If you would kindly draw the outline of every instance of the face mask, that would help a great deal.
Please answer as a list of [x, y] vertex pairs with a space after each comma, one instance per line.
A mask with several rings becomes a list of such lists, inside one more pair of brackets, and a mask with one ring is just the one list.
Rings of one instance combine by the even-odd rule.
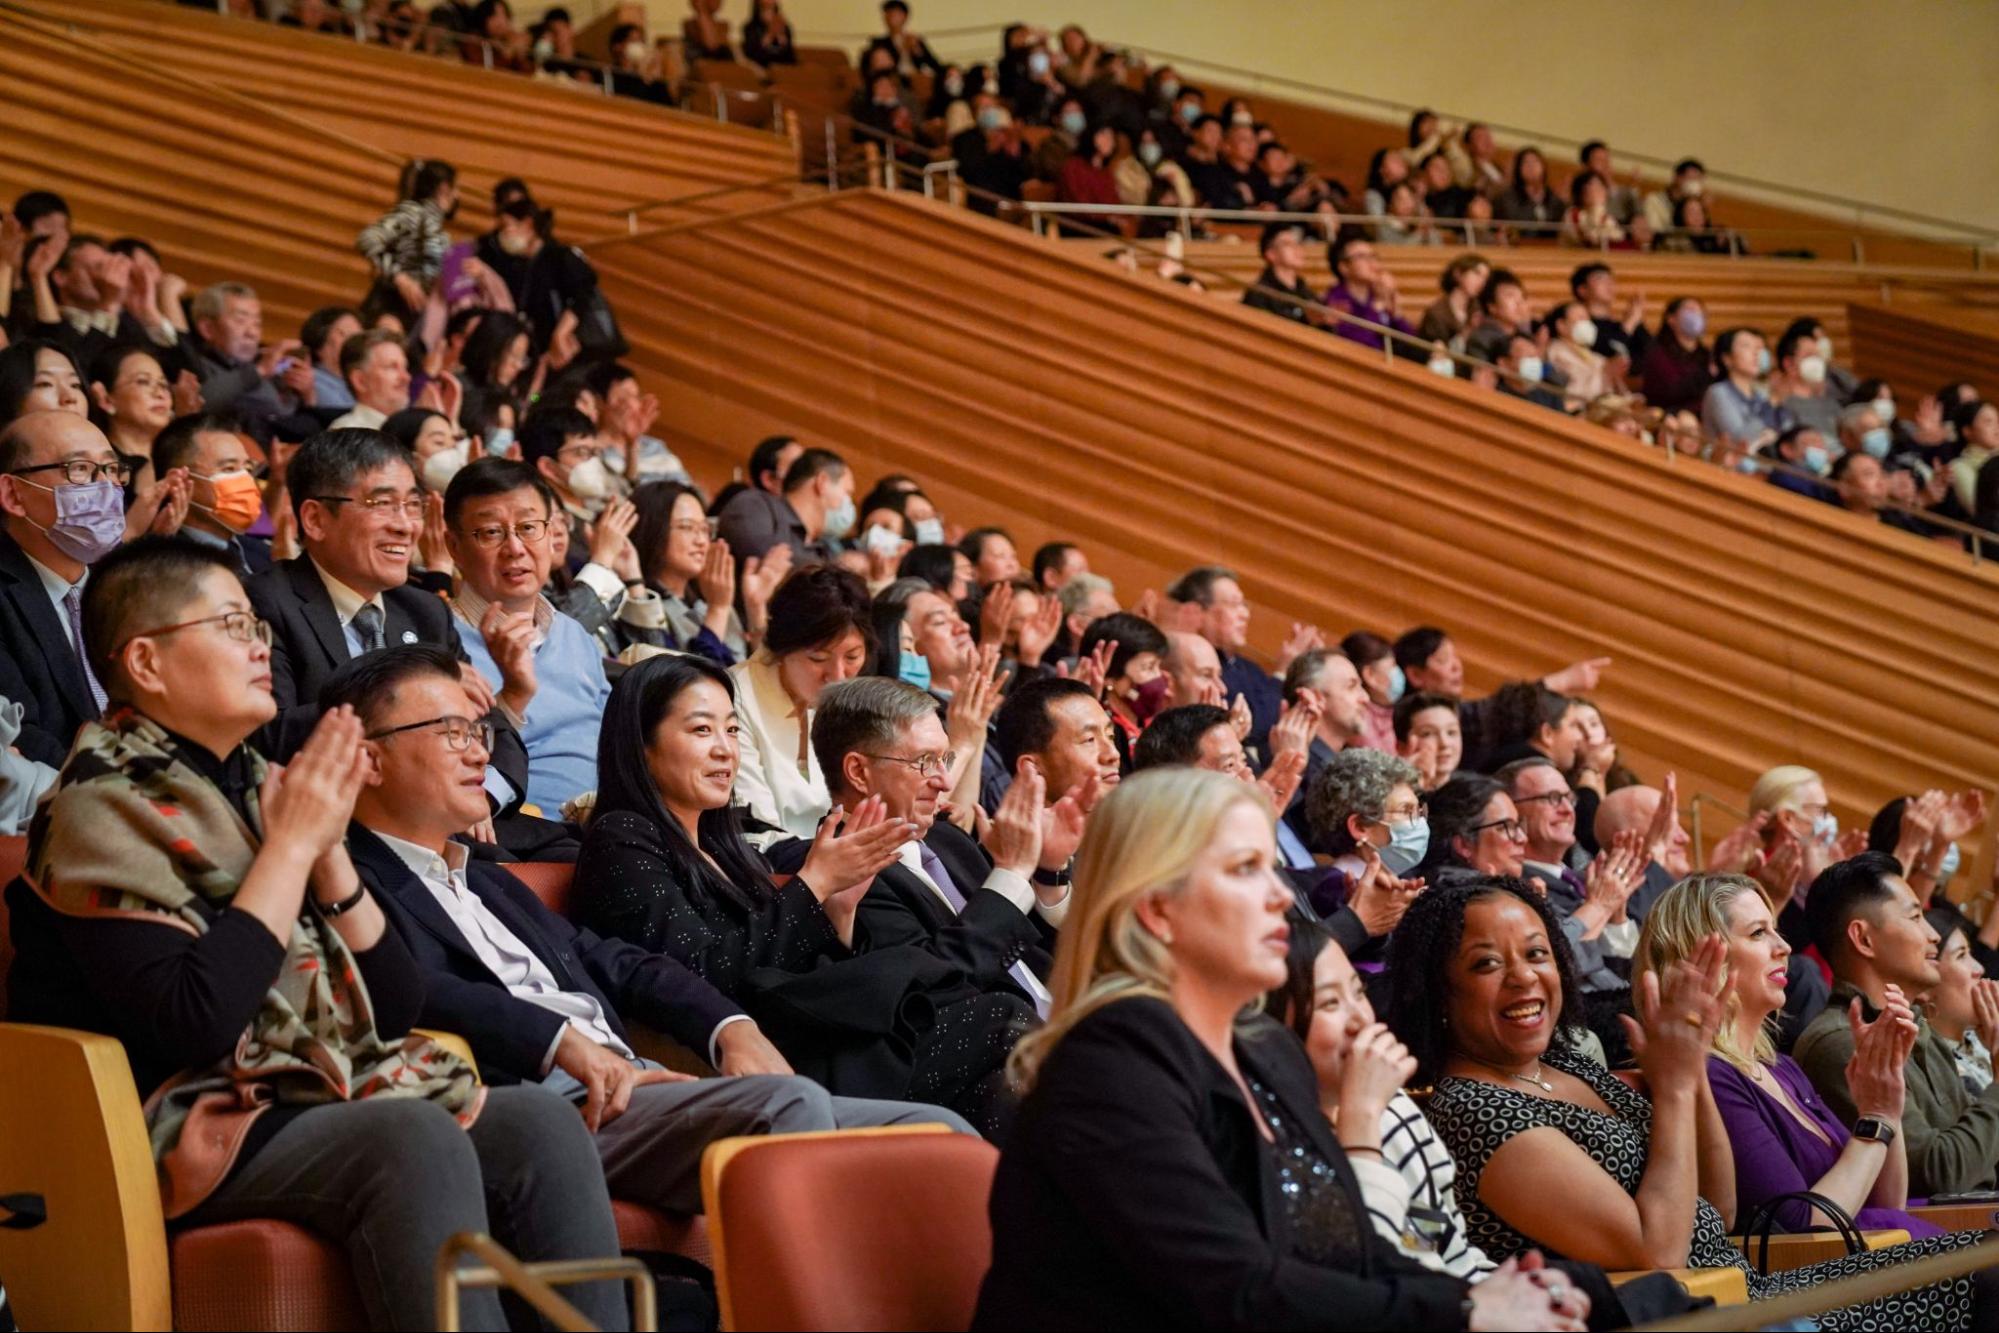
[[1191, 102], [1181, 106], [1179, 112], [1180, 118], [1184, 124], [1191, 125], [1200, 118], [1203, 113], [1199, 104]]
[[962, 96], [964, 91], [964, 83], [961, 76], [954, 75], [947, 78], [944, 85], [947, 96], [954, 99]]
[[1834, 342], [1829, 336], [1821, 336], [1817, 341], [1817, 348], [1820, 356], [1830, 363], [1834, 356]]
[[554, 44], [551, 39], [545, 37], [535, 42], [533, 48], [533, 57], [537, 63], [546, 62], [554, 53]]
[[1759, 349], [1756, 370], [1756, 375], [1761, 376], [1768, 376], [1772, 367], [1772, 360], [1768, 348]]
[[1028, 58], [1027, 65], [1031, 74], [1037, 78], [1046, 75], [1050, 68], [1050, 59], [1046, 52], [1035, 51]]
[[1156, 166], [1161, 159], [1163, 151], [1161, 145], [1150, 142], [1140, 143], [1137, 149], [1137, 156], [1142, 163], [1149, 168]]
[[1700, 178], [1692, 178], [1683, 183], [1681, 190], [1682, 196], [1690, 198], [1698, 198], [1702, 196], [1704, 188], [1704, 181]]
[[1254, 127], [1253, 114], [1238, 111], [1231, 116], [1231, 126]]
[[1939, 886], [1951, 879], [1960, 867], [1961, 858], [1958, 845], [1953, 842], [1948, 845], [1945, 855], [1939, 865], [1936, 878]]
[[1803, 466], [1817, 476], [1826, 476], [1830, 466], [1830, 459], [1827, 449], [1818, 445], [1810, 445], [1803, 451]]
[[945, 543], [945, 530], [941, 519], [932, 518], [914, 522], [915, 541], [920, 545], [941, 545]]
[[1890, 452], [1892, 440], [1890, 432], [1884, 427], [1876, 427], [1865, 432], [1861, 440], [1862, 449], [1870, 456], [1878, 460], [1884, 460]]
[[1134, 716], [1141, 726], [1145, 725], [1164, 708], [1171, 688], [1171, 678], [1162, 671], [1160, 674], [1134, 688], [1130, 696]]
[[1072, 136], [1080, 137], [1086, 128], [1087, 123], [1086, 118], [1083, 114], [1075, 112], [1063, 113], [1060, 122], [1060, 126], [1064, 132]]
[[1836, 815], [1829, 811], [1817, 816], [1813, 824], [1813, 836], [1822, 843], [1830, 845], [1837, 838], [1839, 831], [1839, 823]]
[[1802, 357], [1799, 362], [1799, 376], [1805, 383], [1815, 385], [1823, 383], [1827, 376], [1827, 363], [1824, 357], [1815, 354]]
[[857, 518], [855, 501], [850, 497], [841, 502], [839, 506], [826, 512], [823, 536], [837, 540], [843, 538], [852, 530]]
[[898, 675], [901, 680], [927, 692], [932, 683], [931, 669], [926, 657], [911, 650], [904, 649], [900, 653], [898, 669]]
[[1676, 325], [1683, 336], [1696, 339], [1700, 338], [1704, 333], [1706, 325], [1703, 311], [1691, 309], [1683, 309], [1676, 317]]
[[979, 109], [976, 119], [979, 128], [989, 132], [1001, 129], [1007, 124], [1008, 118], [1005, 109], [989, 106]]
[[1872, 405], [1876, 415], [1884, 425], [1893, 423], [1896, 415], [1894, 400], [1887, 398], [1877, 398]]
[[1449, 356], [1440, 355], [1432, 358], [1427, 364], [1427, 368], [1433, 373], [1445, 378], [1455, 378], [1455, 363]]
[[647, 55], [647, 50], [644, 42], [635, 40], [627, 43], [623, 49], [624, 58], [629, 64], [638, 65], [643, 63]]
[[1582, 319], [1571, 326], [1570, 338], [1578, 346], [1585, 348], [1593, 347], [1597, 338], [1598, 330], [1592, 319]]
[[1541, 358], [1537, 356], [1522, 357], [1518, 363], [1516, 374], [1522, 379], [1532, 382], [1539, 382], [1543, 376], [1543, 364]]
[[1391, 665], [1390, 672], [1390, 679], [1387, 691], [1387, 703], [1392, 705], [1398, 701], [1404, 696], [1407, 686], [1406, 672], [1398, 665]]
[[219, 523], [234, 533], [245, 533], [257, 520], [263, 509], [261, 490], [255, 478], [245, 471], [215, 476], [197, 477], [211, 485], [215, 498], [214, 505], [202, 507]]
[[1753, 456], [1745, 455], [1736, 464], [1738, 471], [1746, 475], [1755, 475], [1761, 470]]
[[[426, 486], [433, 491], [441, 492], [447, 489], [452, 479], [468, 464], [468, 451], [465, 445], [454, 445], [429, 456], [422, 464], [422, 478]], [[575, 482], [572, 473], [572, 488]]]
[[53, 524], [46, 528], [35, 525], [63, 555], [84, 564], [92, 564], [118, 546], [124, 538], [125, 509], [123, 488], [111, 481], [99, 481], [81, 485], [67, 484], [37, 489], [51, 490], [55, 498], [56, 516]]
[[902, 538], [892, 530], [877, 524], [866, 529], [862, 536], [862, 545], [867, 551], [887, 555], [894, 555], [902, 546]]
[[497, 234], [498, 247], [506, 254], [516, 256], [526, 254], [531, 244], [530, 237], [521, 233], [502, 231]]
[[1377, 849], [1384, 867], [1392, 874], [1400, 877], [1419, 864], [1427, 853], [1429, 841], [1429, 827], [1426, 819], [1419, 817], [1397, 825], [1388, 825], [1391, 839], [1388, 845]]
[[1178, 80], [1174, 79], [1162, 80], [1159, 86], [1159, 92], [1162, 98], [1169, 102], [1177, 96], [1181, 86]]
[[509, 456], [514, 444], [514, 430], [506, 427], [496, 427], [487, 435], [486, 452], [491, 455], [500, 456]]
[[593, 456], [571, 469], [567, 479], [568, 488], [577, 499], [588, 501], [602, 500], [608, 497], [610, 490], [610, 476], [601, 459]]

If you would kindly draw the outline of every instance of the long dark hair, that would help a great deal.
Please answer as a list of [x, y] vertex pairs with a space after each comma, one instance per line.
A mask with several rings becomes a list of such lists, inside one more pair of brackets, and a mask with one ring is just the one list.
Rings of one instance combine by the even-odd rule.
[[619, 810], [648, 819], [658, 830], [675, 881], [699, 889], [745, 913], [770, 900], [777, 892], [765, 863], [745, 840], [738, 806], [731, 804], [703, 812], [698, 818], [699, 848], [690, 841], [679, 821], [664, 806], [646, 758], [649, 742], [676, 700], [684, 691], [704, 681], [720, 686], [734, 703], [735, 692], [731, 678], [722, 668], [700, 657], [662, 654], [629, 667], [614, 686], [605, 712], [598, 745], [598, 784], [594, 818]]
[[[515, 314], [493, 311], [485, 314], [467, 337], [460, 354], [463, 376], [472, 386], [514, 395], [514, 384], [499, 384], [495, 378], [501, 361], [517, 337], [528, 336], [532, 348], [532, 332], [527, 322]], [[526, 374], [531, 367], [524, 367], [521, 373]]]
[[68, 361], [85, 387], [85, 397], [89, 397], [86, 379], [73, 354], [62, 344], [47, 339], [22, 339], [0, 350], [0, 425], [8, 424], [21, 415], [22, 404], [33, 387], [39, 353], [45, 350], [55, 353]]
[[[662, 589], [667, 545], [671, 534], [672, 513], [681, 494], [693, 495], [700, 509], [702, 497], [694, 487], [678, 481], [656, 480], [639, 485], [631, 498], [639, 516], [630, 537], [637, 553], [643, 579], [651, 587]], [[682, 590], [668, 588], [678, 597]]]
[[1558, 968], [1561, 1009], [1551, 1035], [1550, 1049], [1568, 1049], [1574, 1044], [1570, 1032], [1585, 1019], [1571, 951], [1556, 916], [1544, 898], [1519, 878], [1475, 875], [1434, 885], [1415, 897], [1387, 941], [1388, 1000], [1382, 1015], [1417, 1062], [1415, 1081], [1427, 1084], [1441, 1078], [1444, 1064], [1453, 1049], [1447, 1022], [1449, 996], [1448, 967], [1460, 944], [1469, 906], [1486, 898], [1509, 894], [1526, 905], [1539, 919]]
[[1319, 921], [1308, 918], [1294, 910], [1285, 915], [1290, 930], [1286, 964], [1286, 982], [1266, 993], [1264, 1003], [1265, 1011], [1295, 1035], [1302, 1044], [1308, 1039], [1314, 1011], [1314, 972], [1318, 958], [1332, 939], [1330, 932]]

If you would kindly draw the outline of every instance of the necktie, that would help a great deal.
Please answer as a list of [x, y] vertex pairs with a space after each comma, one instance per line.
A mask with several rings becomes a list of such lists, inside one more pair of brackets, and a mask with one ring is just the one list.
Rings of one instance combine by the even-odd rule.
[[[941, 861], [927, 845], [919, 843], [919, 862], [924, 872], [938, 888], [955, 912], [962, 914], [967, 900], [958, 888]], [[1033, 1000], [1038, 1016], [1045, 1020], [1049, 1011], [1050, 996], [1046, 988], [1023, 961], [1017, 961], [1008, 968], [1008, 974]]]
[[383, 647], [383, 614], [380, 608], [369, 602], [360, 607], [353, 616], [350, 623], [355, 630], [363, 652], [370, 652]]
[[71, 586], [64, 598], [64, 602], [72, 640], [72, 645], [98, 711], [102, 713], [107, 702], [107, 697], [90, 666], [85, 652], [80, 607], [82, 589], [80, 584]]
[[1587, 901], [1587, 888], [1584, 879], [1572, 869], [1565, 866], [1560, 871], [1560, 877], [1563, 883], [1573, 892], [1579, 901]]

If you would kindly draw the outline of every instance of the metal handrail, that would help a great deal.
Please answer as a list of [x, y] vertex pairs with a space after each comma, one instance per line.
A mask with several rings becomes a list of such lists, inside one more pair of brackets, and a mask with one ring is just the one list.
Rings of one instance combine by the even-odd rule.
[[[434, 1283], [438, 1328], [444, 1333], [456, 1333], [460, 1326], [460, 1287], [480, 1289], [506, 1287], [533, 1307], [541, 1316], [566, 1333], [583, 1333], [596, 1328], [554, 1288], [589, 1281], [617, 1280], [631, 1283], [635, 1330], [657, 1330], [657, 1304], [653, 1276], [642, 1261], [629, 1257], [524, 1263], [488, 1235], [462, 1231], [449, 1238], [440, 1249], [434, 1264]], [[481, 1267], [461, 1268], [458, 1259], [467, 1254], [483, 1262]]]

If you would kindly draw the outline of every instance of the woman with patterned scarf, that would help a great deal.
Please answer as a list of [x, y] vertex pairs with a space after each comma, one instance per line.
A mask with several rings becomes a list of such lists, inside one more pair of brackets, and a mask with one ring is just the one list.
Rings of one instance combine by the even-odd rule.
[[[422, 1002], [421, 973], [358, 879], [342, 842], [368, 761], [360, 723], [348, 708], [327, 714], [288, 766], [270, 765], [244, 742], [274, 716], [268, 638], [233, 570], [219, 556], [183, 539], [147, 538], [109, 554], [92, 569], [81, 612], [88, 660], [111, 700], [102, 720], [85, 726], [31, 830], [26, 895], [16, 892], [13, 1018], [97, 1029], [123, 1041], [143, 1096], [166, 1216], [175, 1224], [280, 1217], [343, 1244], [374, 1327], [433, 1327], [432, 1266], [440, 1243], [459, 1230], [490, 1232], [529, 1260], [612, 1256], [618, 1247], [598, 1154], [576, 1110], [538, 1085], [487, 1090], [460, 1059], [409, 1030]], [[572, 1287], [571, 1298], [601, 1327], [623, 1327], [626, 1309], [617, 1286]], [[465, 1292], [464, 1327], [506, 1327], [495, 1293]]]

